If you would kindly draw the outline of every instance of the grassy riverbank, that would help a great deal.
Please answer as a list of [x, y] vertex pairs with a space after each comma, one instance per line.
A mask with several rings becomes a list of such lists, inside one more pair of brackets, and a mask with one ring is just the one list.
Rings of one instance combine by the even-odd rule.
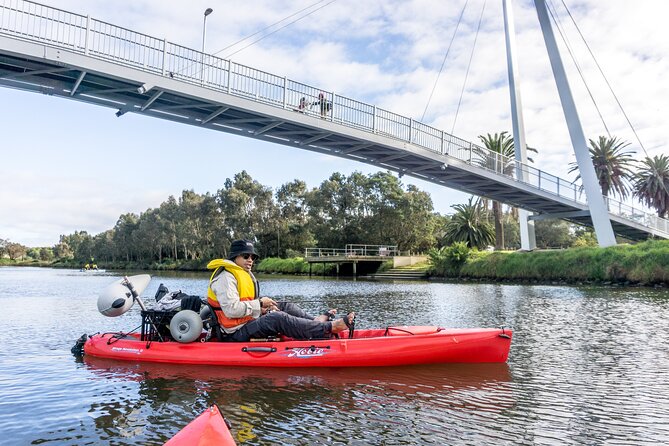
[[[123, 261], [109, 262], [101, 261], [97, 263], [99, 269], [126, 271], [138, 271], [142, 270], [155, 271], [206, 271], [209, 260], [170, 261], [145, 263], [147, 262]], [[257, 273], [301, 275], [309, 273], [309, 264], [301, 257], [284, 259], [278, 258], [269, 258], [263, 259], [253, 268]], [[51, 262], [32, 260], [18, 260], [0, 259], [0, 266], [34, 266], [77, 269], [83, 268], [82, 262], [71, 259]], [[314, 274], [325, 275], [335, 274], [336, 268], [334, 264], [326, 264], [324, 269], [322, 264], [312, 268]]]
[[55, 263], [52, 261], [44, 261], [32, 259], [26, 260], [13, 260], [6, 258], [0, 258], [0, 266], [24, 266], [47, 267], [52, 267]]
[[463, 263], [456, 265], [445, 256], [440, 260], [433, 261], [432, 273], [434, 276], [497, 280], [526, 281], [530, 280], [545, 281], [563, 281], [571, 283], [588, 282], [604, 282], [647, 285], [654, 284], [662, 284], [669, 285], [669, 240], [652, 240], [633, 245], [619, 245], [606, 248], [588, 247], [559, 250], [524, 252], [469, 252]]
[[[524, 281], [583, 283], [588, 282], [650, 285], [657, 284], [669, 286], [669, 240], [652, 240], [633, 245], [619, 245], [606, 248], [588, 247], [526, 252], [486, 252], [472, 251], [462, 245], [455, 245], [433, 251], [429, 271], [431, 277], [457, 278], [494, 281]], [[145, 270], [206, 271], [207, 260], [190, 260], [192, 261], [143, 263], [135, 262], [99, 262], [98, 268], [110, 270]], [[254, 269], [257, 273], [303, 275], [309, 273], [309, 264], [301, 257], [287, 259], [271, 258], [262, 259]], [[73, 260], [56, 262], [32, 261], [12, 261], [0, 258], [0, 266], [42, 266], [80, 269], [82, 264]], [[337, 272], [334, 264], [312, 266], [313, 273], [319, 275], [333, 275]]]
[[308, 274], [309, 270], [309, 266], [307, 262], [305, 262], [303, 258], [296, 257], [287, 259], [275, 258], [270, 258], [262, 259], [256, 266], [254, 270], [259, 273], [270, 273], [293, 274], [299, 275], [300, 274]]

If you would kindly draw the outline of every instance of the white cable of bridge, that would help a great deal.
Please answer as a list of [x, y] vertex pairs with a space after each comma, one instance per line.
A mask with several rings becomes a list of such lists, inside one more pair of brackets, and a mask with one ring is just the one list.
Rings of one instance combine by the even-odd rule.
[[[228, 59], [234, 55], [270, 36], [299, 21], [328, 6], [338, 0], [330, 0], [329, 2], [298, 18], [269, 33], [264, 35], [245, 46], [223, 57], [224, 59]], [[219, 53], [259, 33], [300, 13], [321, 3], [326, 0], [322, 0], [291, 15], [263, 29], [217, 52], [214, 55]]]
[[473, 44], [465, 76], [457, 107], [451, 132], [454, 135], [455, 127], [464, 92], [466, 87], [468, 76], [476, 46], [477, 41], [482, 22], [483, 17], [487, 1], [485, 0], [483, 4]]
[[459, 27], [463, 17], [468, 1], [466, 0], [464, 4], [456, 25], [453, 35], [448, 46], [442, 62], [441, 66], [425, 107], [423, 114], [421, 118], [421, 123], [424, 119], [426, 114], [437, 85], [442, 72], [446, 61], [455, 38]]
[[596, 110], [609, 138], [612, 136], [596, 100], [591, 90], [579, 63], [576, 58], [566, 33], [566, 29], [562, 25], [559, 15], [555, 7], [550, 0], [547, 3], [547, 8], [565, 45], [569, 54], [580, 77]]
[[[243, 42], [279, 24], [318, 5], [327, 1], [328, 0], [320, 0], [289, 15], [231, 44], [215, 52], [211, 53], [212, 57]], [[266, 38], [299, 21], [307, 17], [333, 3], [338, 0], [331, 0], [325, 4], [301, 16], [279, 28], [267, 34], [266, 34], [240, 49], [221, 58], [227, 59], [236, 54]], [[177, 71], [179, 73], [183, 73], [191, 67], [200, 63], [198, 62], [194, 62]], [[204, 69], [200, 69], [196, 74], [201, 73]]]
[[[277, 25], [282, 22], [291, 18], [327, 0], [319, 0], [319, 1], [306, 7], [291, 14], [278, 21], [271, 24], [231, 44], [211, 54], [215, 55], [233, 47], [263, 32]], [[304, 16], [309, 15], [316, 11], [312, 11], [312, 12]]]
[[566, 4], [564, 0], [561, 0], [563, 5], [569, 16], [595, 63], [600, 73], [604, 79], [609, 89], [622, 113], [635, 136], [640, 146], [647, 157], [649, 156], [634, 126], [631, 122], [629, 118], [608, 79], [596, 58], [591, 48], [580, 29]]

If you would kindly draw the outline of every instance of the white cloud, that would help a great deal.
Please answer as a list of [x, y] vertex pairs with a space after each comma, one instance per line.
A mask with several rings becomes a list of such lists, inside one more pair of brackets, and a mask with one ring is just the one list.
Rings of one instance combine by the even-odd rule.
[[[465, 1], [409, 0], [369, 1], [339, 0], [233, 56], [235, 61], [358, 100], [373, 103], [394, 112], [417, 119], [421, 117]], [[663, 79], [669, 69], [669, 32], [664, 22], [669, 12], [669, 2], [662, 0], [624, 1], [570, 0], [571, 11], [650, 155], [667, 152], [669, 85]], [[120, 213], [156, 205], [188, 181], [171, 188], [163, 184], [154, 187], [138, 174], [135, 183], [120, 185], [103, 171], [104, 162], [92, 160], [71, 161], [71, 184], [63, 172], [48, 172], [49, 182], [32, 180], [11, 169], [3, 173], [24, 185], [20, 198], [10, 195], [18, 189], [0, 191], [0, 211], [3, 215], [1, 231], [26, 244], [48, 232], [48, 240], [54, 240], [54, 215], [65, 224], [58, 230], [85, 229], [93, 232], [110, 228]], [[101, 0], [46, 0], [42, 2], [197, 49], [201, 46], [204, 8], [215, 8], [207, 23], [207, 49], [214, 52], [311, 4], [315, 1], [257, 0], [195, 1], [191, 2], [139, 0], [120, 4]], [[567, 178], [568, 164], [574, 156], [532, 1], [514, 1], [521, 88], [528, 144], [541, 150], [535, 158], [537, 167]], [[478, 135], [511, 130], [501, 2], [488, 2], [455, 128], [456, 136], [476, 141]], [[57, 136], [64, 139], [82, 133], [75, 143], [93, 146], [103, 138], [137, 146], [135, 152], [147, 158], [144, 163], [165, 166], [180, 156], [176, 139], [187, 145], [192, 140], [205, 149], [201, 156], [212, 156], [215, 138], [233, 146], [259, 147], [258, 143], [251, 144], [165, 123], [141, 124], [153, 128], [153, 133], [106, 118], [95, 123]], [[470, 0], [426, 116], [430, 124], [449, 132], [453, 124], [483, 0]], [[628, 141], [643, 156], [634, 135], [559, 2], [551, 2], [558, 8], [560, 19], [585, 76], [612, 133]], [[562, 51], [587, 137], [595, 138], [605, 130], [563, 46]], [[35, 145], [46, 145], [54, 135], [34, 135], [28, 140], [14, 136], [13, 143], [35, 151]], [[172, 151], [164, 160], [149, 150], [157, 141]], [[258, 177], [277, 178], [277, 172], [266, 173], [260, 165], [255, 168]], [[317, 162], [326, 179], [333, 163]], [[290, 148], [292, 160], [308, 159]], [[97, 184], [95, 196], [79, 195]], [[287, 169], [282, 183], [294, 179]], [[225, 54], [249, 43], [258, 36], [221, 54]], [[52, 160], [54, 168], [64, 170], [57, 159]], [[119, 129], [130, 132], [124, 141]], [[79, 172], [98, 172], [88, 178]], [[46, 176], [34, 166], [39, 179]], [[50, 185], [33, 188], [33, 183]]]
[[168, 194], [166, 190], [146, 190], [138, 192], [132, 184], [120, 185], [113, 178], [103, 179], [92, 177], [69, 178], [60, 174], [48, 175], [26, 172], [0, 171], [0, 175], [6, 185], [17, 185], [17, 187], [4, 187], [0, 189], [0, 208], [3, 214], [2, 237], [26, 244], [52, 245], [57, 243], [60, 235], [72, 233], [76, 230], [84, 230], [93, 234], [112, 228], [121, 214], [132, 212], [139, 213], [151, 207], [155, 207], [165, 200]]

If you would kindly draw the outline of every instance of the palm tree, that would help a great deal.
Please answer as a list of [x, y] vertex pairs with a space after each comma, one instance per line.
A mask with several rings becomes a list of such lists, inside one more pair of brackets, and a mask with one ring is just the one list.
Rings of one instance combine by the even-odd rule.
[[487, 246], [493, 241], [494, 237], [493, 229], [490, 224], [485, 221], [483, 213], [483, 209], [480, 198], [473, 203], [473, 198], [472, 196], [467, 204], [459, 204], [451, 206], [456, 212], [446, 226], [444, 238], [450, 243], [459, 242], [466, 242], [469, 247], [474, 248], [482, 248]]
[[[512, 176], [515, 168], [515, 150], [513, 137], [505, 131], [492, 135], [488, 133], [486, 136], [478, 135], [486, 150], [479, 148], [475, 148], [474, 151], [479, 157], [478, 164], [481, 166], [507, 176]], [[495, 236], [495, 249], [499, 250], [503, 249], [505, 245], [504, 241], [503, 218], [502, 203], [493, 200], [492, 204], [494, 220]], [[527, 151], [537, 152], [537, 150], [527, 146]], [[530, 162], [533, 160], [528, 158]]]
[[[634, 163], [632, 152], [627, 152], [623, 151], [630, 143], [620, 140], [616, 137], [611, 137], [599, 136], [597, 141], [589, 140], [590, 144], [589, 152], [592, 160], [597, 178], [603, 194], [608, 197], [610, 193], [617, 195], [622, 199], [627, 198], [629, 191], [629, 184], [634, 176], [631, 168]], [[577, 163], [573, 162], [569, 171], [570, 173], [579, 171]], [[581, 178], [580, 172], [576, 178], [577, 180]]]
[[665, 218], [669, 212], [669, 156], [662, 154], [652, 157], [654, 158], [647, 157], [641, 163], [638, 173], [635, 174], [633, 186], [634, 194], [644, 203], [648, 206], [656, 209], [659, 217]]

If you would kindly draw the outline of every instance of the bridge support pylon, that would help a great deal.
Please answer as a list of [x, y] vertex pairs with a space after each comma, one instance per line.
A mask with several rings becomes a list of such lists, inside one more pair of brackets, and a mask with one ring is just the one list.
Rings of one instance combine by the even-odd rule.
[[534, 0], [545, 43], [553, 72], [576, 159], [588, 203], [590, 214], [600, 248], [617, 244], [606, 205], [598, 182], [585, 137], [558, 48], [552, 28], [545, 0]]
[[[503, 0], [506, 49], [510, 98], [516, 168], [516, 177], [529, 183], [528, 172], [522, 167], [528, 164], [525, 136], [520, 87], [517, 77], [518, 70], [515, 54], [515, 30], [511, 0]], [[534, 222], [529, 219], [530, 212], [519, 208], [519, 218], [521, 245], [521, 249], [528, 251], [536, 248], [536, 242]]]

